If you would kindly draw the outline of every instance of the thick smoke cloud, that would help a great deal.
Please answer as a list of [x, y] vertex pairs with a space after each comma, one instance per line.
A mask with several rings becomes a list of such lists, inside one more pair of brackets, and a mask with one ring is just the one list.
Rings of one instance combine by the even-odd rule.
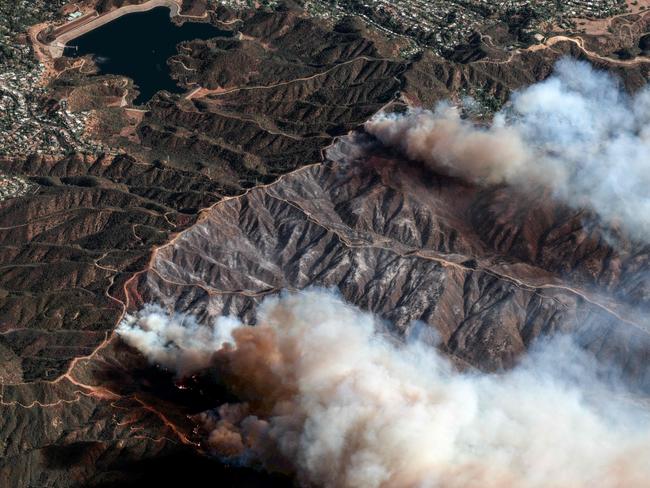
[[442, 355], [415, 338], [401, 345], [384, 334], [382, 324], [373, 316], [348, 305], [328, 291], [314, 290], [266, 299], [260, 307], [255, 328], [221, 318], [198, 334], [206, 340], [189, 340], [187, 336], [197, 334], [197, 324], [192, 318], [176, 315], [168, 317], [152, 306], [129, 318], [118, 329], [122, 337], [153, 360], [184, 373], [207, 363], [243, 402], [221, 405], [197, 418], [208, 432], [207, 443], [221, 456], [264, 465], [267, 469], [295, 473], [302, 485], [343, 488], [402, 487], [443, 488], [626, 488], [647, 487], [650, 479], [650, 419], [624, 399], [625, 393], [599, 379], [602, 367], [565, 337], [537, 348], [514, 370], [496, 375], [456, 371]]
[[150, 360], [155, 363], [177, 372], [179, 376], [183, 377], [206, 368], [211, 364], [214, 353], [232, 340], [231, 331], [241, 325], [237, 320], [227, 317], [219, 317], [213, 326], [208, 328], [200, 325], [193, 316], [177, 314], [169, 316], [159, 305], [147, 305], [138, 316], [129, 315], [119, 324], [118, 333], [128, 339], [129, 344], [145, 353]]
[[442, 103], [434, 112], [415, 108], [403, 115], [379, 114], [365, 124], [365, 129], [387, 145], [396, 147], [411, 159], [421, 161], [435, 169], [445, 169], [452, 174], [476, 183], [489, 184], [504, 182], [518, 186], [543, 184], [553, 189], [557, 197], [577, 208], [588, 206], [594, 210], [608, 223], [621, 223], [635, 238], [650, 239], [650, 87], [632, 96], [625, 94], [617, 80], [605, 72], [595, 70], [588, 63], [565, 59], [557, 63], [554, 75], [546, 80], [514, 93], [508, 106], [496, 115], [490, 126], [483, 127], [462, 119], [457, 108]]

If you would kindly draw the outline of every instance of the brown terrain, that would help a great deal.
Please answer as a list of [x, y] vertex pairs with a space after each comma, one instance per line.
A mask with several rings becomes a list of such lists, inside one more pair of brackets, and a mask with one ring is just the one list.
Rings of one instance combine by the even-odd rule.
[[[641, 349], [634, 355], [619, 357], [631, 372], [641, 371], [650, 351], [650, 323], [642, 317], [648, 306], [646, 288], [647, 250], [632, 245], [616, 252], [603, 240], [598, 229], [589, 230], [584, 212], [572, 211], [551, 203], [547, 190], [542, 189], [522, 195], [506, 187], [479, 189], [449, 177], [429, 173], [399, 158], [386, 156], [384, 148], [351, 162], [341, 154], [351, 150], [346, 139], [329, 150], [335, 160], [304, 167], [267, 186], [254, 188], [241, 197], [223, 200], [202, 214], [198, 222], [155, 251], [148, 270], [136, 277], [137, 285], [129, 284], [130, 305], [153, 300], [182, 311], [190, 311], [205, 320], [215, 316], [233, 314], [252, 321], [256, 303], [264, 296], [284, 289], [297, 290], [310, 286], [337, 287], [348, 301], [385, 317], [401, 331], [414, 321], [423, 321], [441, 332], [445, 352], [479, 369], [498, 370], [509, 367], [537, 336], [563, 330], [602, 328], [602, 336], [588, 345], [600, 354], [615, 355], [617, 350]], [[643, 390], [650, 388], [649, 376], [636, 383]]]
[[[189, 415], [213, 406], [215, 395], [229, 395], [210, 382], [176, 385], [171, 373], [152, 366], [112, 332], [124, 314], [151, 300], [205, 319], [227, 313], [250, 319], [261, 298], [284, 289], [296, 290], [315, 285], [338, 288], [348, 301], [392, 321], [398, 335], [414, 320], [421, 320], [441, 333], [441, 349], [461, 367], [497, 371], [512, 366], [538, 336], [572, 329], [595, 354], [619, 363], [638, 392], [650, 393], [650, 379], [643, 365], [650, 359], [649, 324], [644, 318], [650, 305], [647, 246], [621, 238], [615, 249], [588, 213], [561, 206], [542, 187], [523, 194], [504, 186], [478, 188], [444, 175], [433, 174], [377, 145], [357, 128], [381, 108], [432, 104], [480, 88], [502, 103], [513, 90], [545, 78], [563, 54], [586, 59], [621, 76], [630, 92], [644, 86], [650, 67], [644, 55], [618, 63], [611, 53], [639, 45], [647, 29], [647, 13], [620, 20], [629, 37], [623, 40], [610, 33], [551, 39], [538, 48], [453, 61], [426, 53], [408, 61], [396, 55], [395, 45], [351, 18], [330, 26], [288, 6], [275, 12], [209, 11], [210, 21], [237, 31], [236, 37], [183, 43], [171, 64], [174, 75], [187, 89], [187, 95], [158, 94], [144, 110], [132, 109], [132, 82], [116, 76], [100, 76], [64, 57], [49, 82], [53, 98], [66, 98], [74, 110], [93, 110], [93, 135], [116, 149], [115, 155], [23, 156], [0, 160], [4, 172], [28, 177], [39, 191], [0, 203], [0, 454], [1, 486], [86, 486], [184, 480], [188, 473], [208, 476], [221, 486], [290, 486], [292, 481], [224, 464], [203, 454]], [[200, 2], [183, 2], [183, 12], [201, 17], [206, 10]], [[100, 12], [134, 2], [104, 0], [95, 5]], [[355, 150], [358, 139], [369, 147], [360, 155]], [[490, 51], [485, 38], [476, 44]]]

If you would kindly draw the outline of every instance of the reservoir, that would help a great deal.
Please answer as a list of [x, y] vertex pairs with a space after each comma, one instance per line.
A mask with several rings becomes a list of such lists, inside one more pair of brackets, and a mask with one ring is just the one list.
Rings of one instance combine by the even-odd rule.
[[133, 79], [140, 93], [133, 103], [137, 105], [143, 104], [150, 100], [157, 91], [164, 90], [173, 93], [181, 93], [185, 91], [171, 78], [167, 60], [177, 53], [177, 46], [180, 42], [198, 39], [204, 40], [220, 36], [232, 36], [231, 31], [224, 31], [206, 23], [186, 22], [181, 26], [177, 26], [171, 21], [169, 8], [158, 7], [145, 12], [130, 13], [97, 28], [71, 41], [65, 50], [65, 56], [78, 57], [89, 54], [93, 55], [101, 74], [123, 75]]

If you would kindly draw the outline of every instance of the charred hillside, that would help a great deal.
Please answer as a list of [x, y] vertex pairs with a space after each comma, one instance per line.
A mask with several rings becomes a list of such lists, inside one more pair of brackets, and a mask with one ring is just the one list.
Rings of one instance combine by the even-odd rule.
[[[145, 107], [131, 107], [137, 88], [126, 78], [98, 74], [93, 59], [60, 58], [52, 68], [46, 91], [52, 105], [65, 99], [71, 111], [89, 113], [85, 136], [112, 150], [106, 154], [7, 155], [0, 159], [1, 172], [23, 178], [31, 187], [25, 195], [0, 201], [0, 478], [8, 486], [106, 486], [175, 478], [173, 467], [179, 462], [228, 486], [290, 486], [294, 479], [221, 463], [211, 454], [193, 416], [215, 406], [215, 399], [233, 401], [233, 391], [209, 373], [188, 379], [153, 364], [114, 334], [120, 320], [150, 301], [196, 317], [203, 326], [224, 313], [254, 323], [263, 298], [315, 286], [337, 289], [346, 301], [385, 320], [398, 343], [417, 322], [435, 333], [438, 349], [460, 371], [503, 372], [520, 363], [539, 338], [559, 332], [572, 332], [583, 348], [619, 368], [637, 399], [649, 394], [648, 245], [601, 221], [593, 211], [562, 204], [542, 185], [523, 189], [502, 184], [480, 186], [426, 167], [364, 134], [362, 124], [382, 109], [402, 111], [409, 106], [433, 107], [438, 101], [474, 96], [479, 103], [478, 119], [485, 120], [506, 103], [512, 92], [549, 77], [557, 60], [567, 54], [617, 74], [630, 93], [644, 87], [650, 65], [641, 57], [622, 61], [611, 54], [630, 43], [611, 41], [611, 33], [581, 42], [576, 38], [558, 38], [536, 47], [507, 52], [476, 35], [447, 59], [427, 51], [407, 56], [405, 39], [388, 37], [355, 17], [328, 22], [313, 18], [291, 3], [276, 9], [203, 8], [203, 2], [184, 2], [183, 11], [231, 31], [234, 36], [182, 43], [168, 65], [185, 94], [158, 93]], [[642, 39], [644, 16], [630, 19], [633, 43]], [[106, 0], [92, 4], [103, 12], [136, 1]]]

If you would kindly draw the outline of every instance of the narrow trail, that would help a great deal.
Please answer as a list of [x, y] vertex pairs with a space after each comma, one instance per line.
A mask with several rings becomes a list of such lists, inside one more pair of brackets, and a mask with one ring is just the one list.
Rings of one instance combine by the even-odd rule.
[[[172, 433], [181, 444], [191, 445], [196, 447], [200, 447], [198, 443], [193, 441], [161, 411], [148, 403], [136, 394], [123, 396], [102, 385], [88, 384], [76, 378], [75, 371], [83, 362], [94, 360], [101, 351], [111, 344], [116, 337], [115, 329], [105, 332], [104, 340], [88, 355], [75, 358], [71, 361], [66, 373], [51, 381], [43, 380], [33, 382], [5, 383], [0, 376], [0, 408], [16, 407], [26, 409], [36, 409], [53, 408], [61, 405], [77, 403], [85, 397], [94, 398], [102, 402], [108, 402], [114, 408], [118, 409], [116, 402], [122, 400], [133, 400], [140, 404], [142, 409], [153, 414], [159, 419], [162, 426]], [[5, 386], [26, 386], [35, 387], [41, 384], [61, 384], [66, 382], [75, 387], [71, 394], [74, 398], [62, 398], [49, 402], [36, 399], [27, 404], [16, 400], [5, 401], [4, 394]], [[127, 302], [109, 294], [112, 282], [105, 294], [121, 305], [121, 311], [116, 325], [122, 320], [127, 312]], [[176, 443], [174, 439], [163, 436], [156, 438], [142, 434], [133, 437], [144, 438], [157, 442], [168, 441]], [[130, 284], [139, 275], [134, 275], [124, 283], [122, 290], [123, 295], [128, 297], [128, 288]], [[108, 252], [96, 260], [101, 260]], [[136, 430], [143, 427], [135, 427]]]
[[284, 86], [299, 82], [309, 81], [325, 75], [343, 66], [363, 60], [368, 61], [390, 61], [385, 58], [378, 58], [362, 55], [341, 63], [336, 64], [324, 71], [316, 73], [312, 75], [279, 82], [268, 85], [258, 85], [237, 87], [226, 89], [222, 88], [212, 89], [198, 87], [184, 97], [187, 99], [195, 98], [199, 93], [203, 96], [211, 95], [214, 96], [222, 96], [241, 91], [260, 90], [276, 88], [280, 86]]
[[[467, 256], [453, 258], [432, 249], [409, 248], [390, 238], [382, 237], [383, 243], [375, 241], [361, 242], [353, 242], [338, 230], [320, 221], [297, 203], [276, 196], [267, 192], [267, 196], [289, 205], [304, 214], [306, 219], [328, 232], [336, 236], [343, 246], [350, 249], [370, 248], [390, 252], [402, 258], [415, 258], [436, 262], [445, 267], [455, 268], [462, 272], [482, 272], [536, 295], [546, 300], [551, 300], [564, 306], [557, 297], [542, 293], [541, 290], [564, 292], [587, 302], [619, 320], [641, 331], [646, 334], [650, 333], [649, 328], [623, 315], [607, 298], [598, 296], [585, 290], [559, 282], [531, 282], [497, 267], [488, 265], [485, 261], [491, 259], [487, 257], [477, 268], [461, 264], [471, 258]], [[168, 243], [155, 250], [147, 270], [140, 273], [152, 272], [164, 282], [173, 286], [200, 288], [209, 295], [240, 295], [250, 297], [261, 297], [279, 290], [274, 285], [256, 290], [218, 290], [202, 283], [179, 282], [162, 275], [153, 265], [160, 252], [175, 243], [190, 227], [176, 236]], [[233, 199], [242, 199], [251, 191], [262, 190], [277, 185], [281, 179], [270, 184], [252, 188], [240, 196], [232, 197], [222, 200], [203, 212], [208, 214], [193, 224], [198, 226], [203, 218], [211, 218], [218, 208]], [[317, 163], [287, 174], [283, 178], [309, 169], [327, 163]]]
[[[92, 264], [98, 268], [113, 273], [105, 293], [120, 309], [114, 328], [105, 332], [103, 340], [89, 354], [72, 359], [65, 373], [51, 381], [42, 380], [34, 383], [16, 383], [11, 385], [47, 383], [54, 384], [69, 382], [73, 387], [72, 392], [73, 398], [59, 399], [53, 402], [37, 400], [24, 404], [17, 401], [4, 401], [4, 383], [0, 377], [0, 407], [16, 406], [22, 408], [50, 408], [58, 405], [77, 402], [87, 396], [113, 404], [123, 399], [135, 400], [143, 409], [156, 415], [162, 425], [171, 431], [180, 443], [197, 446], [180, 427], [176, 425], [162, 412], [136, 394], [123, 396], [102, 385], [90, 384], [79, 379], [80, 368], [90, 361], [104, 361], [99, 355], [117, 339], [115, 328], [134, 305], [131, 301], [131, 288], [145, 274], [152, 272], [169, 285], [178, 286], [198, 287], [210, 295], [223, 295], [236, 294], [252, 298], [258, 298], [279, 292], [279, 288], [272, 286], [257, 290], [219, 290], [201, 283], [188, 283], [176, 282], [161, 274], [154, 264], [161, 252], [176, 244], [183, 235], [206, 219], [211, 219], [220, 207], [232, 201], [246, 198], [250, 192], [266, 190], [280, 184], [287, 179], [327, 164], [326, 151], [337, 143], [340, 138], [333, 138], [331, 143], [321, 149], [322, 160], [295, 169], [280, 176], [272, 182], [250, 188], [237, 195], [225, 197], [199, 212], [195, 223], [180, 232], [171, 235], [167, 242], [151, 251], [147, 265], [124, 281], [118, 294], [111, 294], [118, 276], [117, 269], [100, 264], [111, 253], [109, 251], [96, 258]], [[541, 292], [540, 290], [556, 290], [574, 295], [588, 302], [621, 321], [648, 333], [648, 329], [637, 323], [624, 317], [609, 304], [583, 290], [561, 283], [531, 283], [496, 267], [481, 266], [474, 268], [461, 264], [470, 257], [455, 258], [431, 249], [410, 248], [388, 237], [383, 237], [382, 241], [353, 242], [342, 232], [319, 220], [296, 202], [281, 198], [267, 192], [268, 196], [289, 205], [298, 210], [311, 222], [336, 236], [343, 246], [350, 249], [370, 248], [390, 252], [405, 259], [412, 258], [436, 262], [442, 266], [456, 269], [464, 273], [481, 272], [547, 299], [561, 304], [558, 298]], [[343, 66], [360, 61], [387, 61], [386, 59], [359, 56], [312, 75], [279, 82], [269, 85], [258, 85], [212, 90], [197, 87], [184, 97], [189, 100], [205, 95], [220, 96], [242, 91], [270, 89], [312, 80], [326, 75]], [[48, 220], [57, 215], [64, 215], [88, 209], [80, 208], [72, 210], [62, 210], [27, 223], [8, 227], [0, 227], [0, 231], [28, 226], [41, 220]], [[575, 39], [557, 36], [548, 40], [544, 48], [550, 48], [559, 41], [572, 41], [584, 50], [583, 43]], [[154, 441], [170, 441], [167, 437], [156, 438], [146, 437]], [[382, 109], [399, 102], [390, 99]], [[622, 64], [634, 64], [634, 60], [626, 61], [614, 60]], [[122, 211], [115, 208], [104, 208], [99, 211]], [[147, 112], [139, 109], [128, 108], [135, 113]], [[134, 237], [138, 238], [135, 224], [133, 228]], [[160, 213], [148, 212], [153, 216], [160, 217]], [[242, 117], [246, 122], [259, 122]], [[164, 213], [163, 217], [176, 228]], [[641, 62], [650, 62], [650, 58], [644, 58]], [[288, 137], [292, 135], [279, 132]], [[260, 125], [261, 130], [268, 130]]]
[[[601, 55], [593, 51], [587, 49], [584, 44], [584, 40], [580, 37], [571, 37], [563, 35], [557, 35], [547, 39], [541, 44], [533, 45], [525, 49], [518, 49], [511, 51], [506, 59], [496, 60], [486, 59], [477, 61], [477, 63], [504, 65], [511, 63], [515, 57], [520, 56], [525, 53], [529, 53], [548, 49], [552, 50], [554, 45], [561, 42], [570, 42], [575, 44], [587, 57], [619, 66], [635, 66], [641, 64], [650, 63], [650, 57], [646, 56], [636, 56], [634, 59], [624, 60]], [[492, 46], [494, 46], [489, 35], [483, 35], [482, 39], [489, 39]]]
[[[544, 299], [549, 299], [558, 302], [557, 298], [541, 294], [537, 290], [541, 289], [560, 290], [576, 295], [595, 306], [612, 315], [621, 321], [637, 328], [647, 334], [650, 330], [631, 320], [625, 318], [610, 306], [603, 303], [584, 290], [559, 283], [532, 283], [499, 270], [480, 265], [475, 268], [466, 266], [461, 263], [468, 260], [469, 256], [464, 256], [460, 261], [450, 260], [448, 256], [431, 249], [412, 248], [403, 253], [395, 249], [404, 245], [396, 242], [394, 246], [383, 246], [375, 243], [367, 244], [357, 244], [353, 243], [335, 229], [324, 224], [316, 219], [300, 206], [287, 200], [278, 199], [299, 210], [312, 222], [337, 236], [343, 245], [349, 248], [362, 248], [367, 247], [379, 249], [391, 252], [405, 258], [412, 256], [425, 260], [435, 261], [445, 267], [452, 267], [465, 272], [484, 272], [500, 280], [506, 281], [524, 290], [534, 293]], [[278, 198], [270, 194], [271, 198]]]
[[584, 45], [584, 40], [579, 37], [575, 38], [562, 35], [558, 35], [548, 39], [543, 45], [535, 46], [527, 49], [528, 51], [533, 52], [542, 49], [550, 49], [551, 47], [559, 42], [571, 42], [575, 44], [589, 57], [613, 64], [624, 66], [634, 66], [638, 64], [650, 63], [650, 57], [642, 56], [638, 56], [633, 59], [627, 60], [616, 59], [600, 55], [598, 53], [588, 50]]

